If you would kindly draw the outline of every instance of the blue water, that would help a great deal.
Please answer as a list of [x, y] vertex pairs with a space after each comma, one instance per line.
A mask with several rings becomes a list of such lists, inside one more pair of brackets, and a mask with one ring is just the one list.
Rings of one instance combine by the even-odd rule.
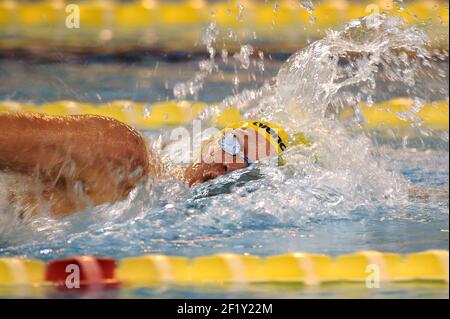
[[[348, 212], [332, 212], [325, 214], [302, 216], [301, 206], [290, 214], [298, 214], [298, 220], [287, 214], [278, 218], [264, 208], [241, 207], [241, 211], [223, 212], [217, 211], [216, 216], [205, 209], [205, 205], [213, 205], [228, 195], [223, 193], [213, 196], [197, 196], [198, 188], [187, 192], [180, 191], [180, 198], [161, 198], [158, 207], [147, 208], [137, 214], [129, 208], [121, 215], [111, 219], [100, 217], [96, 221], [95, 212], [88, 211], [69, 218], [55, 225], [58, 231], [54, 233], [51, 228], [43, 231], [48, 238], [31, 237], [32, 243], [20, 243], [16, 246], [8, 247], [8, 243], [2, 243], [1, 255], [19, 255], [46, 260], [73, 255], [84, 254], [120, 258], [153, 253], [194, 257], [222, 252], [249, 253], [263, 256], [294, 251], [314, 252], [335, 255], [366, 249], [403, 253], [414, 252], [429, 249], [448, 249], [449, 237], [448, 198], [437, 198], [429, 200], [412, 199], [401, 206], [394, 206], [389, 203], [380, 204], [367, 210], [363, 205]], [[412, 152], [408, 149], [392, 151], [392, 170], [397, 171], [414, 185], [448, 187], [448, 149], [436, 149]], [[232, 186], [231, 192], [236, 189], [241, 192], [244, 187], [251, 188], [250, 183], [244, 186]], [[184, 185], [176, 185], [182, 189]]]
[[[366, 249], [403, 253], [432, 249], [449, 249], [449, 233], [448, 196], [440, 196], [423, 199], [408, 198], [406, 190], [397, 190], [392, 198], [381, 198], [381, 189], [388, 185], [377, 181], [385, 178], [376, 172], [357, 172], [350, 178], [362, 178], [361, 190], [340, 185], [348, 171], [308, 171], [314, 176], [310, 180], [288, 175], [288, 171], [267, 169], [261, 166], [236, 173], [194, 189], [189, 189], [182, 183], [175, 180], [167, 180], [150, 191], [143, 188], [135, 190], [126, 201], [112, 205], [106, 205], [57, 221], [43, 218], [26, 227], [4, 230], [0, 235], [0, 256], [24, 256], [46, 261], [72, 255], [90, 255], [120, 258], [153, 253], [193, 257], [221, 252], [248, 253], [264, 256], [295, 251], [322, 253], [336, 255]], [[41, 102], [69, 99], [98, 103], [118, 99], [128, 99], [150, 102], [169, 99], [174, 83], [190, 78], [198, 61], [172, 64], [151, 59], [146, 61], [133, 63], [49, 64], [30, 64], [18, 61], [0, 61], [0, 99]], [[133, 288], [99, 293], [99, 297], [257, 297], [313, 298], [318, 297], [383, 297], [388, 298], [431, 297], [448, 298], [448, 285], [428, 283], [386, 285], [379, 290], [370, 290], [358, 285], [315, 287], [306, 287], [299, 285], [269, 285], [235, 286], [218, 288], [184, 287]], [[392, 183], [401, 180], [411, 186], [448, 188], [449, 176], [448, 131], [431, 137], [414, 139], [415, 131], [405, 146], [401, 139], [383, 139], [373, 136], [370, 143], [377, 144], [378, 159], [383, 162], [385, 174], [393, 174]], [[274, 61], [266, 64], [264, 73], [257, 73], [256, 79], [249, 80], [245, 74], [239, 74], [241, 80], [238, 89], [228, 81], [234, 75], [233, 70], [224, 68], [224, 74], [209, 79], [198, 97], [200, 101], [219, 101], [237, 90], [256, 88], [276, 74], [281, 62]], [[69, 297], [45, 289], [16, 292], [2, 289], [0, 296], [25, 296]], [[159, 134], [160, 130], [143, 132], [151, 143]], [[440, 90], [435, 99], [442, 98]], [[371, 180], [365, 185], [366, 176]]]

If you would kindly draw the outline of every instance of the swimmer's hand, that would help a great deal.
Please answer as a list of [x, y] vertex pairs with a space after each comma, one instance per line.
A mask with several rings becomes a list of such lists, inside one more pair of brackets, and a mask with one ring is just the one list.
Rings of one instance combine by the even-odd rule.
[[185, 170], [184, 174], [184, 178], [187, 184], [191, 187], [226, 174], [228, 170], [226, 165], [219, 163], [215, 163], [209, 164], [201, 162], [198, 162], [191, 165]]

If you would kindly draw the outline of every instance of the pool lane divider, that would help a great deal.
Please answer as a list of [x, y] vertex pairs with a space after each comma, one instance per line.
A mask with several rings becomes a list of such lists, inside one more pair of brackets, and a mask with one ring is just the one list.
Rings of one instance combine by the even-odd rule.
[[[384, 282], [409, 282], [422, 281], [449, 284], [449, 253], [445, 250], [429, 250], [421, 252], [404, 255], [374, 251], [363, 251], [335, 257], [320, 254], [300, 253], [290, 253], [265, 257], [265, 258], [252, 255], [220, 254], [209, 256], [203, 256], [191, 259], [177, 256], [151, 255], [127, 258], [117, 261], [110, 258], [98, 258], [90, 256], [79, 256], [51, 261], [46, 264], [40, 261], [17, 258], [0, 258], [0, 287], [13, 287], [36, 286], [53, 287], [64, 290], [73, 288], [90, 289], [109, 289], [124, 286], [156, 286], [164, 284], [187, 285], [204, 285], [256, 283], [302, 283], [306, 285], [315, 285], [347, 282], [365, 283], [369, 281]], [[74, 287], [76, 279], [80, 285]]]
[[[41, 43], [43, 39], [54, 40], [62, 46], [83, 47], [87, 45], [85, 40], [100, 49], [104, 43], [123, 38], [126, 49], [128, 39], [141, 38], [147, 46], [162, 46], [168, 49], [195, 49], [194, 45], [198, 40], [198, 31], [212, 21], [216, 22], [218, 28], [222, 30], [231, 29], [249, 39], [254, 31], [263, 42], [274, 41], [285, 46], [292, 42], [298, 47], [298, 41], [306, 42], [307, 37], [314, 36], [329, 28], [336, 28], [353, 19], [365, 16], [377, 9], [382, 13], [402, 17], [409, 23], [420, 24], [425, 21], [431, 25], [433, 31], [439, 28], [445, 33], [448, 28], [448, 2], [436, 0], [410, 0], [400, 9], [393, 1], [385, 0], [349, 1], [345, 0], [326, 0], [314, 4], [314, 11], [310, 12], [295, 0], [284, 0], [268, 3], [260, 1], [238, 0], [209, 2], [201, 0], [186, 0], [174, 2], [151, 0], [118, 1], [110, 0], [102, 0], [76, 1], [79, 10], [81, 29], [65, 29], [65, 22], [68, 14], [65, 10], [70, 1], [58, 0], [24, 1], [16, 0], [0, 1], [0, 29], [5, 36], [0, 41], [0, 48], [16, 47], [21, 49], [32, 48]], [[20, 40], [13, 41], [12, 35]], [[276, 29], [268, 27], [274, 25]]]
[[[0, 101], [0, 112], [30, 112], [60, 116], [84, 114], [90, 114], [110, 117], [140, 129], [154, 129], [166, 127], [174, 127], [188, 124], [198, 117], [201, 111], [207, 108], [208, 104], [200, 102], [188, 101], [176, 101], [158, 102], [150, 104], [124, 100], [118, 100], [110, 102], [95, 104], [72, 101], [61, 101], [45, 103], [40, 105], [31, 103], [10, 101]], [[388, 101], [371, 105], [361, 103], [360, 108], [363, 119], [362, 128], [373, 130], [382, 130], [394, 128], [404, 129], [420, 123], [420, 128], [428, 128], [449, 131], [449, 105], [448, 100], [444, 100], [426, 103], [419, 108], [411, 98], [396, 98]], [[232, 122], [240, 121], [243, 117], [237, 107], [231, 107], [223, 110], [213, 117], [210, 124], [219, 127], [223, 127]], [[354, 111], [349, 108], [343, 111], [340, 116], [342, 120], [350, 119], [355, 116]]]

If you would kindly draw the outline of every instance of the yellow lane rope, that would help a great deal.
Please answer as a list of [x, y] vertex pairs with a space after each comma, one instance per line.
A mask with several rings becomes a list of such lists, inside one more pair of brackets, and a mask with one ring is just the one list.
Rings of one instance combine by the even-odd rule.
[[44, 281], [45, 265], [42, 261], [34, 260], [30, 260], [19, 258], [12, 257], [8, 258], [0, 258], [0, 286], [28, 285], [33, 285], [42, 283]]
[[[211, 2], [200, 0], [185, 0], [177, 2], [169, 2], [153, 0], [137, 0], [129, 2], [122, 2], [111, 0], [68, 1], [60, 0], [45, 0], [32, 2], [13, 0], [2, 0], [0, 4], [0, 48], [27, 48], [42, 45], [42, 39], [53, 40], [63, 46], [97, 47], [101, 48], [100, 44], [116, 39], [125, 40], [123, 44], [132, 43], [138, 38], [141, 46], [152, 47], [158, 45], [176, 49], [193, 49], [198, 40], [201, 28], [214, 20], [220, 30], [231, 29], [244, 38], [251, 39], [255, 33], [259, 40], [271, 40], [277, 43], [285, 41], [287, 46], [293, 41], [298, 49], [299, 41], [306, 43], [307, 38], [316, 37], [327, 28], [337, 28], [352, 19], [365, 16], [373, 12], [403, 17], [406, 21], [415, 24], [429, 23], [434, 36], [438, 31], [448, 35], [449, 16], [448, 2], [437, 0], [416, 0], [406, 1], [403, 9], [393, 4], [393, 0], [369, 0], [358, 2], [343, 0], [325, 0], [315, 5], [315, 10], [310, 12], [299, 5], [299, 1], [293, 0], [270, 1], [266, 2], [260, 1], [238, 0]], [[79, 14], [79, 28], [73, 28], [72, 14]], [[434, 46], [448, 47], [448, 40], [435, 40]], [[76, 9], [68, 4], [74, 4]]]
[[[0, 101], [0, 112], [33, 112], [60, 116], [82, 114], [91, 114], [111, 117], [140, 129], [152, 129], [164, 127], [173, 127], [188, 124], [197, 117], [200, 111], [207, 107], [206, 103], [184, 101], [180, 102], [172, 101], [147, 104], [130, 101], [117, 101], [100, 104], [93, 104], [70, 101], [62, 101], [46, 103], [41, 105], [8, 101]], [[372, 105], [361, 104], [360, 108], [364, 119], [363, 128], [374, 130], [379, 129], [418, 127], [445, 130], [449, 130], [449, 107], [448, 100], [427, 103], [418, 108], [412, 99], [406, 98], [398, 98], [386, 102]], [[238, 108], [228, 108], [212, 119], [211, 125], [223, 127], [232, 122], [240, 121], [242, 118]], [[341, 118], [344, 120], [352, 115], [352, 110], [342, 112]], [[413, 111], [416, 107], [419, 111]]]
[[[423, 252], [413, 253], [405, 255], [372, 251], [362, 251], [335, 257], [320, 254], [300, 253], [289, 253], [280, 255], [270, 256], [264, 258], [252, 255], [220, 254], [209, 256], [204, 256], [191, 259], [177, 256], [151, 255], [123, 259], [116, 262], [116, 268], [113, 274], [108, 275], [109, 281], [112, 277], [124, 284], [139, 285], [169, 283], [178, 284], [248, 283], [267, 282], [298, 282], [310, 285], [331, 282], [359, 282], [371, 285], [387, 282], [428, 281], [438, 281], [448, 284], [449, 273], [448, 250], [429, 250]], [[46, 285], [45, 275], [46, 265], [41, 261], [16, 258], [0, 258], [0, 286], [37, 285]], [[67, 267], [63, 260], [60, 267]], [[67, 262], [73, 260], [69, 258]]]

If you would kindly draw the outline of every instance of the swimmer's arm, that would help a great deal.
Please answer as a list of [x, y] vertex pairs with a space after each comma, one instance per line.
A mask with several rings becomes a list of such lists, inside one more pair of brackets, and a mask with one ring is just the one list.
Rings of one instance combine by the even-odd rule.
[[64, 172], [64, 165], [74, 164], [79, 171], [77, 175], [82, 175], [83, 170], [89, 168], [98, 168], [107, 163], [114, 163], [116, 167], [125, 167], [129, 169], [134, 169], [140, 166], [146, 171], [148, 167], [148, 161], [145, 143], [138, 133], [126, 125], [112, 119], [95, 116], [68, 116], [64, 117], [50, 116], [28, 113], [5, 113], [0, 115], [0, 170], [8, 170], [20, 173], [29, 174], [37, 172], [46, 176], [53, 177]]
[[44, 185], [43, 190], [54, 203], [54, 214], [60, 214], [64, 207], [75, 207], [67, 211], [62, 211], [64, 215], [84, 208], [86, 206], [75, 202], [79, 201], [79, 194], [75, 191], [76, 185], [82, 185], [82, 190], [88, 197], [90, 203], [96, 205], [121, 199], [127, 196], [130, 190], [135, 187], [138, 181], [149, 172], [149, 159], [146, 145], [140, 134], [124, 124], [109, 118], [94, 116], [75, 116], [59, 117], [20, 113], [16, 114], [6, 113], [0, 114], [0, 171], [5, 171], [35, 178]]

